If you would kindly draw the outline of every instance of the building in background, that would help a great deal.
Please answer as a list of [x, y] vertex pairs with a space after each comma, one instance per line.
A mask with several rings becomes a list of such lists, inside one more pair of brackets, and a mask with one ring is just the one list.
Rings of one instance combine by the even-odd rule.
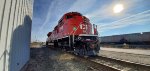
[[29, 55], [30, 50], [29, 45], [30, 45], [31, 29], [32, 20], [32, 16], [33, 0], [0, 0], [0, 71], [19, 71], [27, 62], [29, 60], [30, 54]]

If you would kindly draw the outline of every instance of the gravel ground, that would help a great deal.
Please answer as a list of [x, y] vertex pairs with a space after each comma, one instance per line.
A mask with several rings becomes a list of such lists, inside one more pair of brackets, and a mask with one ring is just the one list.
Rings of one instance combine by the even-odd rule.
[[[74, 56], [64, 52], [54, 50], [53, 48], [53, 50], [49, 48], [45, 47], [41, 48], [31, 48], [31, 54], [30, 52], [31, 57], [28, 65], [26, 70], [24, 71], [101, 71], [99, 70], [103, 71], [107, 71], [105, 70], [101, 70], [99, 66], [95, 66], [94, 64], [91, 64], [85, 60], [80, 60], [82, 59], [77, 58]], [[127, 53], [115, 52], [111, 51], [107, 51], [101, 50], [99, 55], [110, 57], [126, 60], [134, 62], [142, 63], [146, 64], [150, 64], [150, 56], [133, 54]]]
[[150, 56], [148, 55], [135, 54], [129, 53], [118, 52], [110, 51], [100, 50], [100, 51], [99, 55], [109, 57], [116, 58], [129, 61], [139, 63], [145, 64], [149, 64], [150, 66]]
[[77, 58], [74, 56], [67, 53], [54, 50], [51, 49], [46, 47], [42, 47], [44, 48], [31, 48], [31, 56], [28, 66], [27, 64], [27, 69], [24, 71], [107, 71], [105, 70], [104, 70], [98, 66], [96, 66], [93, 64], [91, 64], [85, 60], [80, 60], [82, 59]]

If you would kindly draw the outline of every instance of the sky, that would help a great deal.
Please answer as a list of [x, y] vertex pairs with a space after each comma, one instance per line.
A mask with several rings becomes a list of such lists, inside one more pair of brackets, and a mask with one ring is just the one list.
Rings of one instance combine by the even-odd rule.
[[[85, 16], [89, 19], [92, 24], [94, 24], [98, 25], [98, 28], [99, 36], [107, 36], [124, 34], [137, 33], [146, 32], [150, 32], [150, 0], [34, 0], [33, 10], [32, 29], [31, 37], [31, 41], [41, 41], [45, 42], [47, 38], [47, 33], [53, 30], [54, 28], [58, 23], [58, 22], [63, 15], [68, 12], [78, 12]], [[118, 13], [114, 13], [114, 11], [113, 10], [115, 5], [116, 5], [119, 4], [123, 5], [123, 9], [122, 11]]]

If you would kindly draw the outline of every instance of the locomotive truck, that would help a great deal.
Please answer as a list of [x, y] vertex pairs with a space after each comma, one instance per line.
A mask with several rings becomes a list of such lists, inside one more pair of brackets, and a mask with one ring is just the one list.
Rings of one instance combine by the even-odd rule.
[[100, 43], [97, 30], [97, 25], [93, 24], [93, 28], [94, 32], [92, 34], [92, 23], [91, 25], [90, 20], [81, 14], [77, 12], [70, 12], [63, 15], [63, 16], [59, 21], [57, 27], [56, 25], [53, 31], [48, 33], [47, 35], [48, 37], [46, 41], [46, 45], [49, 46], [53, 46], [55, 48], [61, 48], [63, 50], [72, 52], [78, 55], [84, 56], [97, 55], [99, 53], [100, 47]]

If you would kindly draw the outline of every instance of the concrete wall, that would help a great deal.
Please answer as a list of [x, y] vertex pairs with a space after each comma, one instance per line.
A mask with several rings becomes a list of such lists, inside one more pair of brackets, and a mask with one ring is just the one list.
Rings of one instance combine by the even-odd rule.
[[30, 51], [29, 46], [31, 34], [32, 15], [32, 10], [33, 0], [0, 0], [0, 71], [19, 71], [26, 63], [29, 59], [29, 53]]

